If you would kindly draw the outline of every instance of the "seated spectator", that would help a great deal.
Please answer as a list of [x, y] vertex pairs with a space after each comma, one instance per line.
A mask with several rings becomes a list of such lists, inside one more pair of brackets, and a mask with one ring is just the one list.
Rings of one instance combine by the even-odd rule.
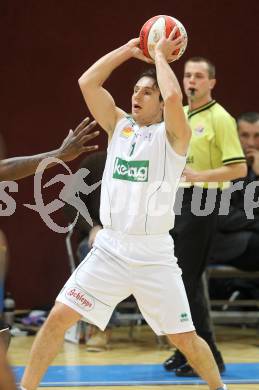
[[[248, 173], [244, 181], [244, 185], [242, 190], [238, 190], [233, 193], [231, 197], [230, 213], [226, 216], [220, 215], [218, 218], [218, 226], [213, 245], [211, 257], [211, 263], [219, 263], [232, 266], [245, 271], [259, 271], [259, 241], [258, 237], [259, 231], [259, 207], [254, 210], [254, 219], [248, 219], [244, 209], [244, 198], [246, 186], [250, 183], [259, 179], [259, 113], [255, 112], [249, 112], [243, 114], [238, 117], [237, 121], [239, 137], [247, 160], [248, 168]], [[254, 200], [256, 201], [259, 196], [259, 185], [256, 190]]]

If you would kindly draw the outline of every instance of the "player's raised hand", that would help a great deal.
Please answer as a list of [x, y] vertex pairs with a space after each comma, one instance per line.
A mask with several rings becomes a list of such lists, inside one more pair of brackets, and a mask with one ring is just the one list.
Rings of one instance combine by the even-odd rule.
[[148, 63], [154, 63], [154, 61], [152, 59], [145, 56], [139, 46], [140, 40], [140, 38], [133, 38], [135, 39], [131, 39], [127, 44], [127, 45], [131, 50], [132, 54], [132, 58], [133, 57]]
[[167, 39], [165, 35], [165, 34], [160, 38], [155, 47], [155, 53], [160, 52], [164, 55], [168, 62], [171, 62], [177, 59], [178, 55], [173, 53], [178, 53], [178, 50], [183, 46], [184, 46], [186, 38], [184, 36], [180, 36], [176, 37], [176, 33], [179, 27], [175, 26], [168, 37]]
[[93, 151], [98, 149], [98, 145], [88, 146], [84, 145], [88, 142], [99, 135], [100, 133], [99, 131], [95, 131], [91, 133], [90, 132], [94, 127], [96, 125], [96, 121], [90, 122], [90, 118], [86, 118], [78, 125], [74, 131], [71, 129], [68, 135], [64, 140], [62, 144], [59, 149], [59, 158], [65, 161], [69, 161], [73, 160], [83, 153]]

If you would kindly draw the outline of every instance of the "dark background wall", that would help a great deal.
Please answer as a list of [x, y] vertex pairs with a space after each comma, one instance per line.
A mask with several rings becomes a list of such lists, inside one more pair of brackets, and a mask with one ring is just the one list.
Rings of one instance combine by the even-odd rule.
[[[48, 0], [0, 0], [0, 92], [0, 130], [7, 144], [8, 156], [32, 154], [56, 148], [65, 136], [66, 132], [88, 114], [77, 84], [77, 79], [88, 66], [107, 52], [123, 44], [129, 39], [138, 35], [141, 26], [150, 17], [159, 14], [167, 14], [177, 17], [186, 27], [189, 38], [188, 48], [182, 60], [173, 65], [177, 75], [181, 80], [184, 60], [193, 55], [201, 55], [209, 58], [216, 63], [218, 83], [214, 95], [234, 116], [241, 112], [249, 110], [259, 110], [258, 97], [258, 26], [259, 4], [256, 0], [243, 2], [238, 0], [212, 1], [198, 0], [126, 1]], [[14, 216], [0, 218], [1, 227], [7, 234], [10, 246], [10, 264], [6, 288], [12, 292], [19, 308], [29, 308], [50, 305], [69, 274], [64, 235], [52, 232], [44, 223], [37, 213], [24, 207], [22, 203], [34, 203], [33, 190], [33, 177], [19, 182], [19, 192], [12, 195], [17, 206]], [[132, 84], [143, 65], [140, 61], [132, 60], [125, 64], [113, 74], [107, 85], [120, 106], [128, 111]], [[56, 198], [61, 187], [54, 186], [44, 192], [46, 202]], [[98, 140], [102, 150], [106, 145], [106, 138], [103, 133]], [[60, 166], [48, 173], [47, 179], [62, 171]], [[54, 217], [55, 221], [65, 224], [60, 211]], [[69, 165], [75, 170], [81, 159]]]

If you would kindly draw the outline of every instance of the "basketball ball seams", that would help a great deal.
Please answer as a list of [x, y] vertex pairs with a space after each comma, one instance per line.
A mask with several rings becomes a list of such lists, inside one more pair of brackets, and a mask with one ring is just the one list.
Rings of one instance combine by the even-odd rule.
[[[166, 37], [168, 37], [169, 36], [171, 32], [174, 28], [176, 25], [177, 29], [176, 32], [174, 36], [176, 38], [178, 38], [181, 34], [175, 19], [174, 18], [169, 16], [165, 16], [166, 20]], [[179, 53], [180, 49], [177, 49], [171, 54], [176, 55]]]
[[148, 20], [143, 26], [140, 32], [140, 47], [146, 57], [151, 58], [151, 57], [148, 50], [148, 40], [149, 32], [153, 24], [160, 16], [160, 15], [156, 16], [155, 16]]
[[166, 37], [168, 38], [171, 32], [175, 26], [176, 24], [173, 19], [167, 16], [164, 16], [165, 20], [165, 25]]

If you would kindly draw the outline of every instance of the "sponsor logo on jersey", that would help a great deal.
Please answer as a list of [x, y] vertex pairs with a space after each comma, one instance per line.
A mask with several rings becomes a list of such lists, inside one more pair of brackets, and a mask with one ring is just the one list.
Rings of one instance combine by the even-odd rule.
[[195, 135], [200, 136], [203, 134], [205, 129], [203, 125], [198, 125], [194, 130]]
[[133, 128], [128, 126], [128, 127], [123, 128], [120, 134], [121, 137], [124, 138], [129, 138], [132, 134], [133, 136], [134, 131]]
[[89, 311], [93, 309], [95, 305], [94, 298], [85, 293], [83, 290], [75, 286], [68, 288], [65, 294], [66, 298], [73, 303], [79, 307], [87, 311]]
[[116, 179], [137, 182], [148, 182], [149, 161], [147, 160], [131, 161], [127, 161], [117, 157], [115, 161], [113, 172], [113, 178]]

